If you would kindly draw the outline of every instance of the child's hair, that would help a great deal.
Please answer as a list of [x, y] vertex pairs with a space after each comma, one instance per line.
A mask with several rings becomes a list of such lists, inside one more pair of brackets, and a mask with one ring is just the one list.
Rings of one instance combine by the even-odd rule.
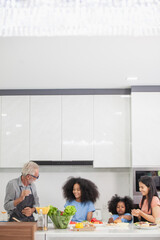
[[95, 202], [96, 200], [99, 196], [99, 194], [97, 186], [91, 181], [90, 180], [78, 177], [79, 178], [70, 177], [65, 183], [62, 188], [63, 189], [63, 193], [64, 197], [65, 198], [70, 201], [73, 200], [75, 200], [75, 197], [73, 193], [73, 187], [76, 183], [80, 185], [81, 193], [81, 202], [85, 202], [90, 201]]
[[118, 202], [124, 202], [125, 206], [125, 213], [131, 213], [131, 211], [133, 208], [133, 200], [128, 196], [123, 197], [125, 198], [119, 197], [116, 193], [116, 195], [112, 197], [110, 201], [108, 203], [108, 208], [109, 212], [111, 212], [113, 214], [117, 214], [117, 210], [116, 210]]
[[[158, 195], [155, 184], [152, 178], [153, 177], [145, 176], [141, 176], [139, 180], [139, 182], [141, 182], [149, 188], [148, 197], [148, 211], [150, 210], [151, 206], [151, 204], [153, 196], [157, 196], [158, 198]], [[146, 196], [143, 196], [142, 199], [141, 206], [142, 208], [143, 203], [146, 198]]]

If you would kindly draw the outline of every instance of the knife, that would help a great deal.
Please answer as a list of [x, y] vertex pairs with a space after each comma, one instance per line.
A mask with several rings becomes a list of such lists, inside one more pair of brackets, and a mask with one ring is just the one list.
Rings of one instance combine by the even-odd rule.
[[22, 222], [14, 217], [11, 218], [17, 222]]

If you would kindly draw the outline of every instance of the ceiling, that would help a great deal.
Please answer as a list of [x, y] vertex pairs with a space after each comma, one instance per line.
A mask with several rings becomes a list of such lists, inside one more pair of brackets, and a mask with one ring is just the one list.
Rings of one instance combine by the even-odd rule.
[[159, 65], [160, 59], [160, 0], [0, 0], [0, 56], [0, 89], [32, 89], [95, 88], [127, 88], [138, 85], [160, 85], [160, 69]]
[[0, 89], [38, 89], [93, 88], [129, 88], [136, 85], [160, 85], [160, 37], [108, 37], [101, 37], [12, 37], [0, 38]]

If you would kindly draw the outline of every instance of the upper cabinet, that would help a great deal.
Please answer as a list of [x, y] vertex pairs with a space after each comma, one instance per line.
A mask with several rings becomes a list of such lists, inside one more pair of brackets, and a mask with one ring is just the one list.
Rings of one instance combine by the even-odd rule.
[[[2, 116], [1, 105], [2, 99], [0, 95], [0, 140], [1, 138], [2, 126], [1, 122]], [[0, 168], [1, 166], [1, 139], [0, 141]]]
[[31, 96], [30, 99], [30, 160], [61, 160], [61, 96]]
[[141, 167], [159, 166], [160, 162], [160, 149], [159, 145], [160, 131], [160, 92], [132, 92], [132, 102], [131, 106], [132, 112], [132, 164], [135, 168], [137, 166]]
[[0, 112], [1, 110], [0, 127], [1, 140], [0, 147], [0, 167], [22, 167], [24, 163], [30, 160], [36, 161], [87, 161], [94, 160], [94, 167], [130, 167], [130, 97], [127, 95], [86, 95], [33, 95], [31, 96], [2, 96], [0, 99]]
[[79, 96], [62, 96], [62, 160], [93, 160], [93, 96], [77, 95]]
[[1, 139], [1, 149], [0, 166], [3, 167], [22, 167], [25, 162], [29, 160], [29, 97], [27, 96], [3, 96], [1, 99], [2, 103], [1, 104]]
[[130, 95], [106, 95], [100, 96], [94, 96], [94, 167], [130, 167]]

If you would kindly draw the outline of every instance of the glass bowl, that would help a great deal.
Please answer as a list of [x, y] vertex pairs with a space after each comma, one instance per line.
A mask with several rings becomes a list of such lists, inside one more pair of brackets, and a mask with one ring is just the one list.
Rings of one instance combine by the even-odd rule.
[[67, 216], [63, 215], [65, 216], [62, 215], [58, 216], [53, 215], [49, 216], [52, 221], [55, 228], [60, 229], [65, 229], [69, 226], [67, 225], [69, 224], [72, 217], [73, 216]]

